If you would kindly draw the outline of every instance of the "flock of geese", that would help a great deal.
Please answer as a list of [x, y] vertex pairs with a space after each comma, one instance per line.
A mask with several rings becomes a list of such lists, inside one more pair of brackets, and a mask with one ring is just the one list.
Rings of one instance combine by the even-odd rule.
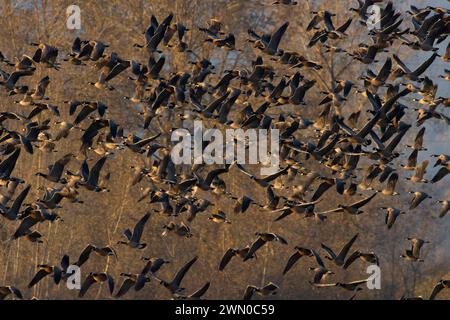
[[[391, 229], [400, 215], [429, 204], [430, 195], [421, 190], [424, 183], [442, 183], [450, 171], [450, 154], [433, 155], [438, 172], [432, 177], [426, 177], [429, 160], [418, 163], [418, 154], [424, 150], [425, 122], [439, 122], [450, 125], [450, 117], [445, 115], [445, 108], [450, 106], [450, 98], [437, 96], [438, 86], [425, 72], [438, 59], [450, 63], [450, 47], [440, 54], [437, 45], [445, 41], [450, 32], [450, 10], [438, 7], [412, 8], [405, 13], [398, 12], [391, 1], [358, 0], [358, 7], [350, 9], [350, 17], [337, 28], [335, 14], [329, 11], [312, 12], [313, 17], [306, 29], [310, 37], [308, 48], [318, 47], [325, 52], [350, 56], [356, 63], [365, 64], [367, 72], [357, 79], [336, 79], [328, 92], [318, 92], [324, 96], [318, 106], [312, 106], [308, 99], [309, 92], [317, 88], [317, 79], [307, 79], [305, 75], [321, 72], [323, 65], [283, 46], [283, 36], [291, 25], [288, 21], [267, 34], [249, 30], [246, 43], [237, 43], [235, 34], [225, 32], [221, 21], [215, 18], [197, 29], [204, 35], [204, 45], [228, 51], [241, 51], [242, 46], [253, 46], [258, 55], [249, 68], [225, 70], [216, 83], [210, 78], [218, 72], [214, 63], [190, 50], [186, 36], [194, 27], [175, 22], [172, 13], [160, 21], [153, 15], [141, 43], [132, 46], [149, 54], [147, 63], [120, 57], [110, 46], [100, 41], [76, 38], [68, 54], [61, 58], [60, 49], [45, 43], [32, 43], [36, 48], [32, 55], [24, 55], [13, 61], [0, 54], [0, 87], [6, 100], [8, 95], [17, 97], [17, 112], [0, 112], [0, 178], [1, 182], [0, 213], [7, 223], [19, 223], [10, 241], [22, 238], [41, 244], [45, 235], [35, 230], [38, 224], [63, 222], [64, 202], [83, 203], [78, 190], [83, 188], [95, 194], [109, 191], [107, 181], [100, 176], [105, 163], [113, 161], [113, 154], [119, 152], [133, 153], [145, 160], [145, 166], [131, 168], [132, 186], [147, 180], [152, 187], [143, 188], [139, 201], [147, 200], [161, 208], [144, 214], [132, 229], [126, 229], [117, 244], [136, 251], [145, 248], [145, 227], [154, 212], [175, 218], [162, 227], [162, 236], [192, 237], [191, 224], [205, 213], [212, 223], [231, 223], [228, 212], [214, 209], [215, 204], [208, 194], [231, 198], [234, 202], [233, 214], [244, 214], [251, 206], [274, 215], [274, 221], [280, 221], [298, 215], [325, 223], [329, 214], [360, 215], [375, 197], [383, 197], [386, 226]], [[46, 94], [51, 79], [46, 75], [34, 87], [22, 83], [38, 70], [54, 69], [64, 72], [65, 64], [72, 64], [82, 72], [91, 67], [98, 72], [98, 81], [88, 83], [99, 90], [115, 91], [114, 82], [132, 81], [136, 91], [125, 98], [130, 104], [141, 105], [142, 130], [152, 130], [166, 112], [175, 117], [207, 120], [219, 128], [276, 128], [280, 130], [282, 170], [265, 177], [258, 177], [237, 161], [211, 170], [205, 165], [193, 165], [189, 173], [180, 173], [170, 157], [171, 144], [163, 140], [164, 131], [143, 138], [131, 133], [108, 115], [108, 106], [100, 101], [80, 101], [72, 98], [57, 107]], [[202, 299], [212, 283], [207, 282], [191, 294], [182, 287], [183, 279], [199, 258], [195, 256], [185, 263], [171, 279], [163, 279], [158, 273], [169, 261], [159, 257], [142, 257], [143, 270], [137, 274], [122, 272], [119, 287], [111, 274], [97, 270], [84, 275], [79, 297], [84, 297], [91, 287], [106, 283], [112, 296], [123, 297], [131, 290], [142, 291], [148, 282], [156, 280], [175, 299]], [[316, 288], [337, 287], [355, 294], [367, 283], [367, 279], [345, 282], [328, 282], [334, 273], [329, 265], [346, 270], [356, 263], [380, 264], [376, 253], [352, 249], [359, 238], [357, 233], [342, 248], [322, 243], [321, 250], [329, 262], [325, 263], [318, 248], [294, 247], [292, 255], [286, 259], [283, 275], [292, 270], [302, 257], [313, 262], [311, 285]], [[27, 204], [26, 200], [32, 186], [17, 176], [16, 164], [22, 153], [53, 152], [77, 132], [82, 134], [73, 151], [49, 165], [47, 171], [35, 173], [48, 183], [38, 200]], [[99, 246], [88, 244], [75, 262], [65, 254], [58, 265], [44, 263], [36, 266], [36, 274], [29, 282], [28, 289], [48, 277], [57, 285], [71, 277], [70, 265], [83, 266], [93, 255], [104, 258], [118, 256], [113, 245]], [[256, 263], [259, 250], [264, 246], [289, 245], [287, 240], [279, 234], [255, 230], [254, 243], [227, 249], [217, 266], [222, 273], [234, 259]], [[248, 182], [266, 190], [267, 203], [258, 203], [246, 195], [235, 196], [227, 188], [222, 177], [236, 170], [248, 177]], [[401, 171], [410, 171], [411, 199], [408, 209], [389, 206], [389, 200], [400, 192], [396, 188]], [[393, 163], [401, 155], [397, 149], [414, 126], [403, 119], [415, 113], [418, 130], [406, 161], [396, 168]], [[418, 66], [407, 65], [392, 50], [394, 43], [430, 55]], [[167, 73], [165, 69], [167, 51], [180, 52], [195, 58], [186, 63], [187, 71]], [[361, 111], [345, 115], [342, 109], [352, 92], [369, 105], [366, 122], [361, 124]], [[334, 189], [336, 193], [356, 199], [325, 211], [318, 211], [315, 206]], [[365, 30], [370, 40], [350, 52], [346, 47], [347, 31], [352, 26]], [[279, 286], [270, 282], [261, 287], [250, 285], [242, 290], [244, 299], [277, 294]], [[430, 242], [410, 236], [411, 247], [400, 256], [411, 263], [423, 261], [420, 250]], [[382, 9], [378, 28], [367, 29], [368, 7], [377, 3]], [[30, 296], [11, 283], [0, 286], [0, 300], [12, 295], [21, 299]], [[428, 298], [435, 299], [441, 291], [450, 288], [450, 279], [440, 279]], [[312, 107], [321, 109], [317, 119], [305, 119], [300, 112]], [[273, 110], [286, 104], [296, 110], [272, 118]], [[444, 218], [450, 209], [448, 200], [433, 201], [442, 205], [439, 217]], [[75, 173], [66, 167], [81, 155], [84, 159]], [[284, 0], [272, 3], [281, 6], [304, 5], [299, 1]], [[296, 177], [303, 177], [302, 182], [289, 186], [279, 182], [287, 176], [289, 182]], [[421, 108], [413, 108], [400, 101], [407, 97]], [[439, 78], [450, 82], [450, 70], [443, 70]], [[303, 134], [313, 128], [314, 136]], [[382, 66], [377, 72], [374, 68], [377, 62]], [[377, 178], [382, 187], [374, 187]], [[421, 299], [421, 297], [402, 297], [406, 299]]]

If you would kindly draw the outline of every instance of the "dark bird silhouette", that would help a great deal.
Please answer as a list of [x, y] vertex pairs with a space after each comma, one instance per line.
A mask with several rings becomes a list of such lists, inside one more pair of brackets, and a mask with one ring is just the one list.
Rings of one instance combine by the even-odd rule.
[[305, 256], [312, 257], [313, 255], [313, 253], [311, 249], [300, 247], [296, 246], [295, 249], [296, 250], [294, 254], [289, 258], [287, 263], [286, 266], [283, 271], [283, 275], [285, 275], [300, 259], [301, 258]]
[[79, 298], [85, 297], [84, 296], [94, 283], [95, 284], [100, 284], [106, 282], [107, 282], [109, 291], [112, 296], [114, 289], [114, 280], [112, 276], [108, 274], [103, 272], [101, 273], [95, 273], [91, 272], [86, 278], [82, 285], [78, 296], [79, 296]]
[[145, 243], [140, 243], [141, 239], [145, 225], [149, 218], [150, 218], [150, 214], [148, 213], [141, 218], [135, 226], [133, 232], [132, 232], [128, 229], [125, 230], [123, 234], [127, 239], [127, 241], [119, 241], [118, 244], [125, 244], [131, 247], [132, 248], [143, 249], [148, 245]]
[[255, 235], [258, 236], [257, 241], [253, 242], [247, 254], [244, 259], [244, 261], [246, 261], [251, 258], [253, 257], [257, 250], [261, 248], [263, 246], [268, 242], [276, 241], [281, 243], [287, 245], [288, 243], [285, 239], [278, 235], [273, 233], [264, 233], [256, 232]]
[[[233, 257], [237, 256], [241, 258], [241, 259], [245, 259], [250, 249], [249, 245], [248, 247], [240, 248], [230, 248], [226, 251], [221, 260], [219, 264], [219, 271], [223, 271]], [[256, 254], [252, 254], [254, 255], [250, 258], [256, 258]]]
[[247, 287], [244, 293], [243, 300], [251, 300], [254, 294], [256, 293], [262, 296], [276, 295], [279, 288], [278, 286], [271, 282], [270, 282], [265, 285], [265, 286], [261, 287], [257, 287], [252, 285], [247, 286]]
[[5, 298], [12, 294], [19, 299], [23, 299], [23, 296], [20, 290], [13, 286], [1, 286], [0, 289], [0, 300], [5, 300]]
[[356, 240], [358, 236], [358, 234], [357, 234], [347, 243], [346, 243], [339, 253], [336, 254], [333, 250], [326, 245], [322, 243], [321, 246], [329, 255], [328, 255], [324, 257], [332, 261], [338, 266], [343, 266], [345, 262], [346, 257], [351, 248], [353, 244]]
[[160, 282], [165, 288], [169, 290], [172, 295], [177, 294], [184, 291], [185, 289], [181, 287], [180, 286], [183, 279], [195, 262], [197, 261], [198, 257], [194, 257], [193, 259], [188, 262], [178, 271], [173, 279], [169, 282], [161, 279]]
[[429, 300], [435, 300], [435, 299], [440, 292], [445, 289], [449, 289], [450, 287], [450, 280], [440, 280], [435, 286], [433, 289], [432, 293], [430, 295]]

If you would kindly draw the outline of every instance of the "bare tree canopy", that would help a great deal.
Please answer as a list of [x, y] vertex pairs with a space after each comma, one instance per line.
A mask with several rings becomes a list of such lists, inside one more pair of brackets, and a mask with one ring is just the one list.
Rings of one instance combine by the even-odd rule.
[[449, 205], [450, 154], [450, 94], [450, 7], [448, 1], [331, 0], [263, 0], [83, 1], [3, 0], [0, 6], [0, 299], [446, 299], [450, 298]]

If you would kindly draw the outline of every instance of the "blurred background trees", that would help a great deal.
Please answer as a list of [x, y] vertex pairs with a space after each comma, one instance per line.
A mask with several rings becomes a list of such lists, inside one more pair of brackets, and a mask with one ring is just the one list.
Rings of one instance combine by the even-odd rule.
[[[282, 271], [294, 245], [317, 248], [324, 242], [338, 249], [356, 233], [361, 234], [353, 249], [373, 251], [379, 255], [382, 274], [382, 290], [364, 290], [358, 298], [394, 299], [404, 295], [428, 295], [435, 281], [449, 275], [450, 262], [448, 248], [450, 244], [448, 235], [449, 220], [436, 219], [438, 207], [430, 204], [401, 217], [391, 231], [384, 224], [381, 199], [376, 199], [363, 215], [352, 217], [341, 214], [330, 215], [325, 223], [317, 223], [294, 215], [279, 223], [273, 222], [274, 217], [256, 207], [241, 215], [233, 215], [231, 211], [232, 201], [223, 197], [212, 199], [218, 207], [229, 214], [232, 225], [213, 225], [206, 219], [196, 219], [192, 226], [192, 239], [161, 238], [162, 226], [171, 219], [154, 213], [145, 229], [144, 239], [149, 245], [142, 253], [115, 245], [124, 229], [132, 227], [153, 206], [145, 202], [137, 203], [141, 188], [149, 186], [146, 180], [130, 188], [130, 167], [143, 164], [140, 158], [128, 153], [117, 152], [113, 161], [107, 161], [105, 172], [110, 173], [109, 193], [93, 194], [80, 190], [84, 204], [64, 203], [63, 222], [38, 226], [45, 237], [45, 244], [33, 244], [24, 240], [9, 241], [14, 228], [0, 221], [0, 283], [14, 283], [24, 288], [35, 273], [35, 265], [39, 263], [58, 264], [63, 254], [69, 254], [73, 262], [88, 243], [115, 246], [119, 260], [93, 258], [83, 267], [82, 272], [109, 270], [118, 280], [120, 272], [138, 273], [143, 265], [141, 255], [162, 257], [173, 262], [162, 269], [160, 276], [169, 279], [182, 264], [196, 255], [201, 257], [183, 283], [188, 292], [196, 290], [208, 279], [213, 283], [205, 298], [232, 299], [240, 298], [248, 284], [261, 285], [271, 280], [282, 288], [278, 297], [288, 299], [345, 299], [351, 296], [337, 289], [327, 290], [313, 289], [308, 283], [312, 276], [307, 270], [314, 262], [303, 259], [283, 278]], [[306, 107], [280, 107], [278, 111], [299, 114], [306, 118], [316, 118], [322, 108], [317, 105], [324, 96], [319, 91], [329, 91], [335, 79], [356, 79], [365, 72], [364, 65], [355, 62], [346, 55], [326, 52], [318, 46], [311, 48], [306, 47], [311, 35], [305, 29], [312, 15], [308, 11], [325, 8], [336, 13], [336, 25], [342, 24], [351, 14], [348, 10], [357, 1], [303, 1], [296, 7], [267, 6], [271, 1], [210, 0], [92, 1], [1, 0], [0, 49], [7, 57], [19, 57], [23, 54], [32, 54], [31, 42], [43, 42], [59, 47], [59, 57], [65, 56], [76, 36], [86, 39], [98, 39], [110, 45], [109, 51], [116, 51], [120, 57], [146, 62], [149, 55], [133, 48], [133, 43], [140, 43], [152, 14], [161, 19], [171, 12], [191, 30], [187, 35], [188, 47], [199, 56], [210, 59], [216, 66], [216, 74], [208, 78], [214, 84], [225, 70], [249, 68], [258, 53], [246, 40], [248, 28], [268, 33], [289, 19], [290, 25], [281, 45], [325, 66], [321, 71], [301, 71], [307, 78], [317, 80], [318, 87], [308, 95]], [[60, 71], [46, 69], [23, 81], [32, 85], [48, 73], [51, 81], [47, 93], [67, 117], [65, 100], [101, 100], [108, 106], [107, 115], [129, 130], [145, 136], [158, 132], [157, 127], [143, 132], [139, 107], [122, 98], [132, 94], [134, 89], [130, 81], [114, 79], [114, 92], [99, 91], [87, 84], [97, 80], [98, 72], [94, 69], [63, 64]], [[43, 194], [37, 189], [49, 183], [34, 175], [66, 153], [73, 151], [73, 143], [78, 144], [76, 133], [54, 153], [23, 154], [14, 173], [34, 186], [29, 202]], [[289, 241], [290, 246], [268, 245], [258, 252], [258, 259], [247, 262], [233, 261], [224, 272], [217, 271], [217, 265], [227, 248], [251, 244], [256, 230], [279, 233]], [[239, 52], [226, 52], [204, 42], [205, 36], [197, 30], [213, 17], [222, 20], [225, 31], [235, 33]], [[265, 191], [237, 171], [225, 178], [229, 191], [237, 196], [245, 194], [263, 204]], [[33, 295], [41, 299], [73, 299], [78, 292], [67, 290], [64, 285], [56, 286], [47, 278], [33, 288]], [[416, 236], [432, 241], [424, 248], [425, 262], [413, 265], [399, 258], [409, 244], [407, 236]], [[163, 73], [190, 71], [192, 66], [185, 63], [193, 58], [191, 54], [163, 50], [167, 60]], [[436, 128], [427, 128], [426, 143], [435, 146], [422, 156], [449, 151], [448, 129], [442, 138], [438, 123]], [[67, 30], [66, 25], [66, 7], [75, 3], [81, 7], [82, 30]], [[162, 299], [170, 297], [154, 282], [138, 293], [131, 292], [125, 297], [143, 299]], [[349, 51], [365, 41], [365, 28], [354, 22], [349, 31], [345, 49]], [[342, 108], [346, 115], [362, 109], [361, 124], [366, 118], [367, 101], [356, 95], [350, 97]], [[356, 263], [347, 273], [337, 270], [333, 280], [354, 280], [366, 278], [365, 264]], [[13, 102], [19, 98], [1, 96], [0, 111], [12, 111], [18, 108]], [[325, 211], [348, 198], [333, 196], [317, 206]], [[425, 187], [444, 201], [450, 196], [449, 188]], [[87, 298], [108, 298], [106, 286], [91, 290]], [[404, 195], [389, 201], [400, 208], [407, 208], [408, 194], [404, 188]], [[80, 164], [79, 160], [70, 163], [69, 167], [76, 172]], [[449, 92], [447, 83], [440, 83], [445, 95]], [[430, 1], [414, 1], [417, 6], [425, 5]], [[286, 66], [286, 76], [295, 73]], [[292, 184], [302, 182], [298, 176]], [[170, 128], [174, 123], [162, 123]]]

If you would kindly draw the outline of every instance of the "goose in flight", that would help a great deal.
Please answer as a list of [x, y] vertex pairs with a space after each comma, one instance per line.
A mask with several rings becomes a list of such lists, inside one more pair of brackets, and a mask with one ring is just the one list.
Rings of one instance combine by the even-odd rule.
[[250, 248], [247, 254], [244, 259], [244, 261], [246, 261], [251, 258], [255, 255], [256, 251], [266, 244], [266, 243], [275, 241], [287, 245], [288, 243], [285, 239], [278, 235], [274, 233], [266, 233], [256, 232], [255, 235], [259, 237], [254, 241], [250, 247]]
[[391, 229], [393, 226], [396, 220], [400, 215], [405, 214], [407, 213], [399, 209], [391, 207], [381, 207], [382, 210], [386, 210], [385, 219], [385, 224], [386, 224], [388, 229]]
[[[282, 56], [283, 50], [278, 48], [282, 38], [287, 29], [289, 25], [288, 21], [281, 26], [272, 34], [269, 36], [265, 35], [261, 37], [257, 36], [257, 40], [255, 42], [255, 47], [267, 54], [271, 56], [276, 55]], [[249, 30], [252, 35], [257, 35], [253, 31]]]
[[144, 274], [138, 274], [134, 275], [134, 274], [121, 273], [120, 276], [125, 277], [127, 278], [122, 282], [122, 284], [119, 290], [114, 297], [119, 298], [125, 295], [130, 289], [134, 287], [135, 291], [139, 291], [144, 287], [147, 282], [150, 282], [150, 278], [145, 276]]
[[360, 210], [360, 207], [361, 208], [370, 202], [378, 193], [373, 193], [372, 195], [368, 197], [353, 203], [349, 205], [339, 205], [338, 208], [321, 212], [321, 214], [334, 213], [348, 213], [352, 215], [358, 215], [363, 213], [364, 211]]
[[201, 300], [201, 298], [205, 295], [209, 288], [211, 283], [210, 282], [206, 282], [202, 287], [193, 293], [189, 295], [185, 296], [179, 294], [175, 294], [173, 295], [174, 299], [183, 300]]
[[442, 218], [447, 214], [450, 209], [450, 201], [446, 200], [439, 200], [438, 203], [440, 203], [442, 206], [440, 213], [439, 212], [439, 217]]
[[414, 195], [412, 199], [410, 200], [410, 204], [409, 208], [410, 210], [414, 209], [418, 207], [420, 203], [427, 199], [431, 199], [432, 197], [430, 196], [425, 192], [418, 191], [414, 192], [415, 191], [410, 191], [409, 193]]
[[182, 293], [185, 289], [181, 287], [180, 286], [182, 281], [190, 269], [195, 263], [198, 259], [198, 257], [194, 257], [194, 258], [187, 262], [176, 274], [173, 279], [169, 282], [165, 280], [160, 279], [160, 284], [162, 284], [165, 288], [169, 290], [172, 295]]
[[401, 255], [401, 257], [405, 259], [410, 261], [414, 261], [423, 262], [424, 260], [420, 258], [420, 251], [424, 244], [430, 243], [431, 242], [418, 238], [414, 238], [408, 237], [407, 240], [411, 241], [411, 249], [406, 249], [406, 253]]
[[433, 289], [432, 293], [430, 295], [429, 300], [435, 300], [435, 299], [440, 292], [445, 289], [450, 289], [450, 280], [446, 280], [442, 279], [437, 283]]
[[357, 250], [350, 255], [343, 266], [343, 269], [347, 269], [358, 259], [368, 263], [379, 265], [379, 259], [377, 255], [373, 252], [362, 252], [358, 250]]
[[23, 299], [23, 296], [20, 290], [17, 288], [13, 286], [0, 286], [0, 300], [3, 300], [12, 294], [17, 298], [19, 299]]
[[326, 268], [319, 254], [314, 250], [312, 250], [313, 255], [315, 258], [317, 265], [317, 267], [310, 267], [309, 270], [314, 272], [314, 276], [313, 281], [309, 281], [309, 282], [312, 286], [319, 287], [323, 284], [320, 283], [327, 278], [329, 276], [334, 274], [335, 273]]
[[247, 286], [247, 287], [244, 293], [243, 300], [249, 300], [253, 297], [254, 293], [256, 293], [262, 296], [266, 296], [273, 295], [277, 294], [277, 290], [280, 288], [275, 284], [271, 282], [270, 282], [263, 286], [264, 287], [259, 287], [251, 285]]
[[283, 271], [283, 275], [285, 275], [301, 258], [305, 256], [310, 257], [314, 256], [314, 255], [311, 249], [310, 249], [297, 246], [295, 248], [295, 253], [291, 255]]
[[433, 53], [431, 57], [430, 57], [418, 67], [417, 68], [416, 70], [412, 71], [404, 64], [396, 54], [393, 55], [394, 59], [397, 63], [399, 65], [399, 69], [398, 69], [393, 72], [393, 76], [398, 78], [399, 77], [404, 77], [414, 81], [420, 80], [420, 75], [422, 75], [434, 61], [438, 55], [437, 53]]
[[101, 284], [106, 282], [108, 284], [108, 288], [111, 295], [113, 294], [115, 283], [113, 278], [111, 275], [104, 272], [98, 273], [91, 272], [86, 278], [82, 285], [81, 286], [78, 297], [80, 298], [84, 297], [93, 284]]
[[[242, 248], [230, 248], [226, 251], [221, 260], [219, 264], [219, 271], [223, 271], [228, 264], [231, 260], [232, 258], [236, 256], [242, 259], [245, 259], [250, 249], [250, 245], [246, 247]], [[251, 258], [257, 258], [255, 252]]]
[[124, 244], [129, 246], [132, 248], [143, 249], [148, 245], [145, 243], [141, 243], [141, 239], [145, 225], [150, 217], [150, 213], [146, 213], [138, 222], [135, 226], [133, 232], [132, 232], [128, 229], [125, 230], [123, 234], [127, 239], [127, 241], [118, 241], [118, 244]]
[[326, 245], [322, 243], [321, 246], [328, 254], [325, 258], [332, 261], [338, 266], [343, 266], [345, 262], [345, 259], [354, 242], [357, 240], [358, 234], [357, 234], [351, 238], [344, 246], [339, 253], [336, 254], [331, 248]]

